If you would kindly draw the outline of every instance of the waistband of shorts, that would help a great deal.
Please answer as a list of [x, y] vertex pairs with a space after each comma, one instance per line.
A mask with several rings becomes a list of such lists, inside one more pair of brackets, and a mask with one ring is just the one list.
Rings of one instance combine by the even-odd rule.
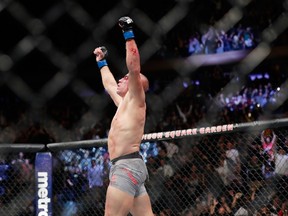
[[138, 158], [143, 159], [139, 152], [137, 152], [139, 151], [135, 152], [125, 155], [120, 156], [111, 160], [111, 162], [113, 165], [118, 161], [124, 159], [133, 159]]

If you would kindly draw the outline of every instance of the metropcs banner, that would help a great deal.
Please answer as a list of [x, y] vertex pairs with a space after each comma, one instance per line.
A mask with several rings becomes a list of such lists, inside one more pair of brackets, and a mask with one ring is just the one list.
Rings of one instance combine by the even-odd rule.
[[36, 190], [36, 216], [52, 216], [52, 157], [51, 153], [47, 152], [41, 152], [36, 154], [35, 167]]

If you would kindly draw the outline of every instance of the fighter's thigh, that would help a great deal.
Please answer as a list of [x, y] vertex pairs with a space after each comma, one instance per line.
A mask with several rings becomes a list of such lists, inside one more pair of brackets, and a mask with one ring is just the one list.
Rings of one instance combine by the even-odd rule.
[[147, 193], [145, 194], [144, 194], [134, 198], [134, 202], [131, 211], [130, 211], [133, 216], [152, 216], [154, 215], [152, 210], [151, 203], [150, 199]]
[[107, 190], [105, 208], [105, 216], [127, 216], [129, 212], [133, 205], [133, 196], [130, 195], [114, 187], [109, 186]]

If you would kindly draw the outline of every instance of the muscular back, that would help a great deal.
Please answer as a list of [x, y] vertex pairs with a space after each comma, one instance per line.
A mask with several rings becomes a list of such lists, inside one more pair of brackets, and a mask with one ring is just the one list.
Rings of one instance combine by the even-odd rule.
[[138, 151], [144, 130], [145, 119], [146, 111], [146, 107], [145, 103], [139, 106], [139, 101], [135, 98], [131, 97], [128, 92], [120, 103], [118, 107], [117, 111], [112, 121], [109, 133], [108, 144], [110, 159], [117, 158], [115, 157], [133, 152]]

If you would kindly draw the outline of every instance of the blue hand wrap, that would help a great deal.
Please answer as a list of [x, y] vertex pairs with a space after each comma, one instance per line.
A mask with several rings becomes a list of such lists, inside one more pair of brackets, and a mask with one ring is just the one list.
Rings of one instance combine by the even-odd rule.
[[99, 69], [100, 69], [104, 66], [108, 66], [106, 59], [103, 59], [97, 62], [97, 64]]
[[135, 37], [133, 31], [131, 30], [129, 31], [127, 31], [123, 32], [123, 33], [125, 40], [131, 39]]

